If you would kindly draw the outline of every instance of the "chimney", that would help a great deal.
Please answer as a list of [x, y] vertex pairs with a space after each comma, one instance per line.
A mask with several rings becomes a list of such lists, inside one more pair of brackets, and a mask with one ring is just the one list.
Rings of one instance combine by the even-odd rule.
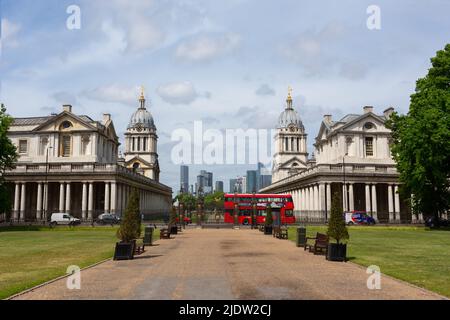
[[392, 107], [387, 108], [384, 112], [383, 112], [386, 119], [390, 118], [394, 111], [394, 108]]
[[365, 106], [363, 109], [365, 114], [366, 113], [373, 112], [373, 108], [374, 110], [373, 106]]
[[332, 121], [332, 115], [324, 115], [323, 119], [324, 119], [325, 122], [327, 122], [331, 123]]
[[72, 105], [70, 105], [66, 104], [68, 105], [63, 105], [63, 111], [65, 111], [71, 113], [72, 113]]
[[111, 120], [111, 114], [103, 114], [103, 124], [105, 124], [109, 121]]

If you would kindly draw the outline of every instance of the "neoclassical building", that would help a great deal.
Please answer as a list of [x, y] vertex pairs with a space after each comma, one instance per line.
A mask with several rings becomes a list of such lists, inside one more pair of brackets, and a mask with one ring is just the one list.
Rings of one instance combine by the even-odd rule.
[[139, 107], [132, 115], [125, 134], [125, 163], [126, 167], [138, 172], [151, 179], [158, 181], [160, 172], [157, 150], [157, 141], [158, 137], [156, 133], [157, 130], [151, 113], [146, 108], [146, 101], [143, 90], [142, 90], [139, 102]]
[[[133, 188], [140, 190], [141, 214], [160, 214], [168, 212], [171, 205], [172, 189], [158, 182], [159, 168], [153, 176], [122, 166], [118, 158], [119, 140], [110, 115], [104, 113], [102, 121], [96, 121], [85, 115], [76, 115], [70, 105], [64, 105], [61, 113], [48, 116], [28, 118], [15, 118], [7, 135], [17, 147], [19, 158], [13, 169], [6, 172], [5, 177], [11, 194], [12, 210], [9, 218], [14, 222], [47, 221], [52, 213], [59, 212], [69, 213], [85, 221], [89, 221], [102, 213], [122, 214], [126, 208], [128, 197]], [[155, 144], [150, 149], [156, 153], [156, 140], [154, 132], [148, 132], [148, 145]], [[145, 119], [136, 119], [135, 126], [146, 126]], [[157, 160], [157, 154], [151, 155]]]
[[272, 182], [284, 179], [293, 174], [306, 170], [307, 166], [307, 160], [308, 156], [307, 149], [307, 136], [301, 120], [294, 108], [291, 94], [291, 90], [289, 90], [285, 109], [279, 117], [276, 136], [275, 137], [275, 153], [273, 156]]
[[[364, 211], [368, 213], [380, 222], [415, 222], [422, 219], [421, 215], [411, 215], [410, 208], [407, 202], [402, 200], [398, 192], [399, 184], [399, 176], [390, 152], [390, 130], [386, 128], [385, 123], [395, 109], [387, 108], [383, 114], [376, 114], [373, 107], [365, 106], [361, 114], [350, 114], [338, 120], [334, 120], [331, 115], [325, 115], [314, 143], [314, 152], [311, 159], [305, 162], [306, 149], [293, 150], [285, 156], [284, 161], [287, 174], [280, 176], [278, 167], [274, 165], [274, 176], [279, 177], [270, 185], [260, 191], [266, 193], [284, 193], [292, 195], [295, 205], [297, 218], [301, 221], [326, 221], [330, 212], [332, 196], [338, 195], [343, 202], [343, 211]], [[278, 121], [280, 127], [297, 129], [301, 120], [295, 116], [290, 116], [287, 122]], [[279, 119], [287, 119], [283, 111]], [[286, 139], [286, 149], [292, 140]], [[280, 140], [279, 133], [274, 139]]]

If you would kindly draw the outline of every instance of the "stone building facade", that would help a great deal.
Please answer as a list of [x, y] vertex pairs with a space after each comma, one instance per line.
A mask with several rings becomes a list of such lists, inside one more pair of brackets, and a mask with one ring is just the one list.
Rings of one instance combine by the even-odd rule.
[[[400, 223], [419, 222], [424, 218], [420, 215], [412, 215], [408, 201], [401, 199], [399, 193], [399, 175], [396, 169], [394, 161], [390, 153], [390, 131], [384, 124], [395, 109], [387, 108], [383, 114], [376, 114], [373, 107], [365, 106], [361, 114], [349, 114], [339, 120], [334, 120], [331, 115], [325, 115], [315, 139], [313, 157], [308, 160], [305, 169], [303, 162], [301, 171], [292, 170], [288, 176], [276, 180], [269, 186], [260, 191], [266, 193], [283, 193], [292, 195], [295, 205], [297, 218], [301, 221], [313, 221], [322, 222], [327, 220], [330, 212], [332, 197], [339, 196], [341, 200], [344, 211], [365, 211], [379, 222]], [[293, 162], [297, 162], [298, 156], [304, 156], [306, 150], [297, 153], [292, 152], [290, 156]], [[287, 127], [297, 125], [294, 118]]]
[[25, 222], [48, 221], [52, 212], [68, 213], [85, 221], [90, 221], [102, 213], [122, 214], [126, 208], [128, 197], [133, 189], [137, 189], [140, 194], [141, 214], [160, 214], [168, 212], [171, 206], [172, 189], [154, 179], [121, 165], [118, 158], [119, 140], [110, 115], [104, 114], [102, 121], [95, 121], [88, 116], [73, 114], [71, 105], [64, 105], [61, 113], [43, 117], [23, 118], [15, 118], [7, 135], [17, 147], [19, 158], [13, 169], [6, 172], [5, 177], [11, 195], [12, 211], [8, 214], [12, 222]]

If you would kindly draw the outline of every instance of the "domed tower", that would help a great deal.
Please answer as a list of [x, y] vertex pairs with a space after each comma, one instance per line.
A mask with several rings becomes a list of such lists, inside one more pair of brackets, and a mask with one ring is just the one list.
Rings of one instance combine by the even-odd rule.
[[285, 110], [280, 115], [278, 121], [277, 133], [275, 136], [275, 154], [273, 155], [272, 182], [274, 182], [285, 178], [291, 175], [305, 170], [307, 166], [307, 159], [308, 155], [307, 150], [307, 136], [303, 124], [293, 106], [293, 102], [291, 94], [292, 90], [290, 87], [289, 92], [287, 97]]
[[143, 90], [142, 88], [139, 100], [140, 105], [131, 117], [125, 135], [125, 166], [137, 172], [157, 181], [159, 181], [159, 175], [160, 171], [157, 150], [157, 143], [158, 137], [156, 133], [157, 130], [151, 113], [146, 108], [146, 101]]

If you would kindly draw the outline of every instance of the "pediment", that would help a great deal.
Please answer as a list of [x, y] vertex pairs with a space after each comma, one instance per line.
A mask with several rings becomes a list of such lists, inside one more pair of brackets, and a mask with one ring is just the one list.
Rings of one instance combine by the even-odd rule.
[[[291, 159], [281, 164], [280, 164], [279, 168], [282, 169], [288, 169], [297, 168], [299, 169], [306, 168], [307, 164], [303, 161], [297, 157], [295, 157]], [[299, 164], [296, 166], [294, 166], [294, 163]]]
[[50, 119], [44, 123], [40, 125], [33, 130], [34, 132], [59, 131], [62, 123], [68, 120], [73, 126], [71, 130], [77, 130], [75, 131], [83, 130], [87, 130], [91, 131], [93, 130], [97, 130], [97, 128], [85, 121], [79, 117], [71, 113], [64, 111], [57, 116]]
[[383, 119], [371, 112], [368, 113], [363, 115], [347, 123], [340, 128], [340, 130], [350, 130], [348, 131], [357, 130], [362, 130], [362, 129], [367, 122], [370, 122], [374, 124], [377, 130], [381, 129], [385, 129], [385, 123], [384, 119]]

